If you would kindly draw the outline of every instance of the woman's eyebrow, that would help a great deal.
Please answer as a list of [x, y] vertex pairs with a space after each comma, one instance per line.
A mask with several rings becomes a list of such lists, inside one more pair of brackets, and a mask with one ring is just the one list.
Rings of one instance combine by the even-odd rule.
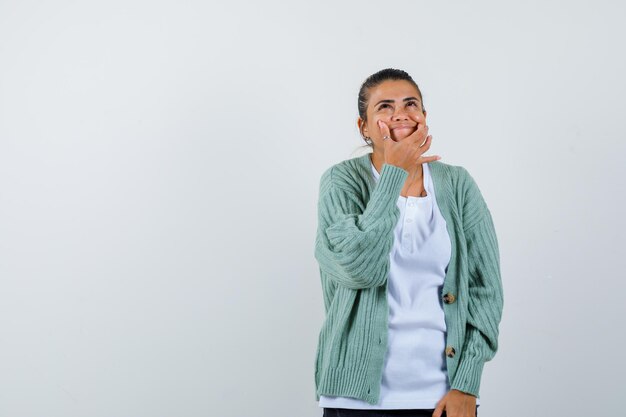
[[[375, 104], [377, 105], [374, 106], [378, 106], [378, 104], [383, 103], [393, 103], [394, 101], [395, 100], [386, 99], [384, 100], [382, 100]], [[405, 101], [414, 100], [419, 101], [419, 99], [415, 97], [408, 97], [403, 99], [403, 101]]]

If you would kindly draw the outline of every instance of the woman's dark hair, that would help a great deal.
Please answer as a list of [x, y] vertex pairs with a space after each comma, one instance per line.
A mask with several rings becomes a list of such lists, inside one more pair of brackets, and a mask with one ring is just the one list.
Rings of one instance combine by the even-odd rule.
[[359, 116], [365, 121], [367, 121], [367, 114], [366, 112], [370, 95], [369, 94], [370, 89], [377, 86], [383, 82], [389, 80], [405, 80], [409, 82], [417, 89], [422, 106], [422, 111], [426, 110], [425, 109], [421, 92], [417, 84], [408, 73], [402, 70], [390, 68], [387, 68], [379, 71], [369, 76], [364, 82], [359, 90], [358, 99], [358, 108]]

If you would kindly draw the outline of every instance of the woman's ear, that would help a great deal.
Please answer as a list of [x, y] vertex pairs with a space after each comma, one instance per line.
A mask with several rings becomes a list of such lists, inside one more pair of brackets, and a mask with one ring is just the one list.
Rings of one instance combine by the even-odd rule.
[[359, 117], [357, 120], [357, 125], [360, 132], [361, 136], [366, 137], [368, 136], [367, 124]]

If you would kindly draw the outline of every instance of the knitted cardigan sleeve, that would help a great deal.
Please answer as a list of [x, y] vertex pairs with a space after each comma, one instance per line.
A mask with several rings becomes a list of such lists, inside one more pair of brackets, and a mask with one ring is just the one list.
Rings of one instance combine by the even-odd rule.
[[460, 167], [465, 179], [464, 187], [465, 191], [463, 209], [463, 227], [467, 244], [469, 277], [468, 317], [464, 345], [455, 378], [450, 387], [478, 397], [482, 372], [485, 363], [493, 358], [498, 348], [498, 330], [503, 308], [503, 290], [501, 277], [498, 242], [491, 214], [474, 180], [464, 168]]
[[321, 272], [335, 284], [352, 289], [371, 288], [385, 284], [389, 267], [387, 259], [393, 243], [393, 231], [399, 215], [399, 211], [396, 205], [397, 199], [408, 175], [407, 171], [394, 165], [384, 164], [377, 185], [374, 189], [365, 207], [361, 207], [359, 195], [350, 188], [349, 177], [336, 167], [332, 167], [323, 173], [320, 182], [318, 208], [318, 226], [315, 244], [315, 257], [319, 264]]

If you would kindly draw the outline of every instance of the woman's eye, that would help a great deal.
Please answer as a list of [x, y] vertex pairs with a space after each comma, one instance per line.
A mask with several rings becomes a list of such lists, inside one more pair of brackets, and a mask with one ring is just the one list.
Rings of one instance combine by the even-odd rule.
[[417, 106], [417, 102], [413, 101], [409, 101], [407, 105], [410, 105]]
[[383, 104], [379, 106], [379, 109], [386, 108], [384, 107], [389, 107], [389, 105], [387, 104]]

